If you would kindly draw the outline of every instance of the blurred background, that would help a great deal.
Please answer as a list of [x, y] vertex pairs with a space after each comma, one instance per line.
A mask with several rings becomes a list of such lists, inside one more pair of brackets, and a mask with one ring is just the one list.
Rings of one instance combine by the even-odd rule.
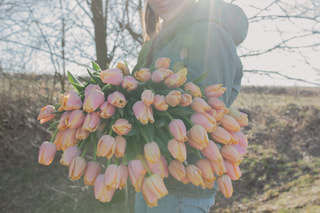
[[[40, 110], [44, 105], [56, 103], [61, 92], [70, 88], [65, 74], [68, 70], [77, 75], [87, 76], [86, 70], [94, 60], [104, 69], [108, 63], [110, 67], [125, 60], [132, 70], [143, 41], [140, 23], [144, 0], [77, 0], [73, 1], [51, 0], [0, 0], [0, 173], [0, 212], [132, 212], [132, 190], [129, 185], [129, 198], [127, 204], [123, 205], [123, 194], [119, 193], [111, 204], [103, 204], [94, 199], [93, 188], [85, 186], [82, 179], [75, 181], [68, 180], [68, 169], [59, 163], [61, 153], [57, 154], [53, 163], [47, 167], [37, 163], [38, 147], [44, 141], [50, 139], [50, 134], [47, 130], [48, 125], [40, 125], [36, 119]], [[234, 105], [249, 116], [249, 125], [243, 129], [249, 141], [249, 151], [247, 157], [241, 165], [242, 178], [234, 183], [234, 196], [228, 200], [219, 193], [216, 204], [210, 212], [320, 212], [320, 92], [320, 2], [315, 0], [286, 1], [282, 0], [251, 1], [246, 0], [227, 0], [241, 7], [248, 16], [250, 25], [247, 39], [237, 48], [244, 66], [243, 88]]]

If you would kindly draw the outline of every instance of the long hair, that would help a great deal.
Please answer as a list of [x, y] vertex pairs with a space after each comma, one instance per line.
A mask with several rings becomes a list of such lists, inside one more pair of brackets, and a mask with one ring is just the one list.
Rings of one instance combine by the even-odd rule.
[[142, 21], [144, 42], [145, 41], [147, 41], [154, 37], [159, 31], [160, 29], [160, 18], [153, 10], [146, 0], [145, 4], [145, 7]]

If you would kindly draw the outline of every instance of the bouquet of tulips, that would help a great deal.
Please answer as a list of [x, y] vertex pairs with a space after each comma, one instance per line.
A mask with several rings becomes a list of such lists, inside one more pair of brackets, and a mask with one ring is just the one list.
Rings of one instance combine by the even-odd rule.
[[[49, 105], [42, 108], [38, 118], [41, 124], [53, 119], [57, 120], [51, 124], [49, 129], [54, 130], [50, 142], [43, 142], [39, 150], [38, 163], [46, 165], [51, 164], [57, 150], [63, 150], [60, 163], [69, 167], [69, 177], [73, 180], [83, 177], [85, 185], [94, 185], [95, 198], [103, 202], [110, 202], [116, 190], [126, 187], [128, 176], [137, 193], [141, 191], [149, 207], [157, 206], [158, 199], [169, 193], [163, 180], [170, 175], [185, 184], [190, 183], [203, 188], [212, 188], [216, 180], [224, 196], [229, 197], [233, 194], [232, 181], [240, 178], [241, 174], [239, 166], [246, 152], [247, 146], [247, 140], [239, 128], [248, 124], [247, 115], [232, 107], [226, 108], [224, 103], [218, 98], [227, 90], [219, 84], [200, 87], [198, 85], [207, 73], [200, 76], [192, 82], [187, 82], [187, 68], [182, 68], [175, 70], [170, 70], [170, 58], [159, 58], [151, 68], [142, 68], [131, 74], [125, 63], [118, 63], [116, 67], [102, 71], [98, 65], [93, 62], [93, 69], [88, 71], [90, 78], [77, 77], [68, 72], [68, 77], [75, 90], [65, 92], [55, 106]], [[197, 162], [188, 162], [188, 157], [191, 153], [199, 157]], [[86, 153], [89, 149], [93, 150], [91, 160], [88, 162]]]

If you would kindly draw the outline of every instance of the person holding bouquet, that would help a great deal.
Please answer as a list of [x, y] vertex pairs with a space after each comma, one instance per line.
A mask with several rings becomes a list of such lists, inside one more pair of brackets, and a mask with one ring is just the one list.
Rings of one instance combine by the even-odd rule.
[[[242, 10], [238, 6], [218, 0], [146, 0], [143, 22], [144, 35], [145, 43], [139, 55], [137, 64], [133, 71], [134, 72], [138, 71], [139, 67], [151, 67], [157, 58], [170, 58], [171, 69], [178, 69], [184, 66], [188, 71], [188, 80], [193, 80], [207, 71], [205, 79], [201, 82], [201, 86], [215, 84], [222, 84], [226, 89], [225, 93], [220, 97], [227, 107], [231, 106], [240, 91], [241, 81], [243, 73], [242, 65], [239, 57], [236, 51], [236, 46], [243, 42], [246, 37], [248, 29], [248, 21], [246, 16]], [[176, 212], [208, 212], [215, 202], [215, 195], [218, 188], [216, 183], [212, 189], [203, 189], [192, 184], [183, 184], [170, 176], [164, 180], [169, 194], [160, 199], [157, 207], [150, 208], [146, 203], [141, 192], [136, 193], [135, 210], [136, 213]], [[188, 153], [188, 162], [193, 163], [198, 159], [190, 153]]]

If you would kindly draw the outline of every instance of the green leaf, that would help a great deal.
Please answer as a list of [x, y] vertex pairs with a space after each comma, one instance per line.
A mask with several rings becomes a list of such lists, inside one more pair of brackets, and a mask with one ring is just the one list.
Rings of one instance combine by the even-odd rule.
[[145, 131], [145, 132], [147, 136], [150, 141], [150, 142], [154, 140], [155, 132], [155, 125], [153, 124], [149, 124], [144, 126], [143, 125], [143, 130], [141, 131]]
[[96, 82], [93, 77], [93, 75], [88, 68], [87, 71], [90, 76], [93, 83], [95, 84]]
[[204, 80], [209, 72], [210, 71], [206, 71], [206, 72], [199, 76], [199, 77], [192, 81], [194, 84], [198, 84]]
[[77, 79], [78, 78], [74, 76], [71, 72], [67, 71], [68, 73], [68, 77], [69, 81], [75, 88], [78, 92], [82, 90], [83, 88], [83, 86], [81, 82]]
[[125, 136], [133, 136], [138, 134], [139, 133], [139, 129], [137, 125], [133, 125], [131, 131]]
[[80, 76], [79, 75], [79, 79], [80, 79], [88, 83], [88, 84], [92, 84], [92, 81], [84, 77]]
[[92, 62], [92, 67], [94, 71], [101, 71], [101, 69], [99, 65], [93, 61]]
[[82, 84], [72, 83], [71, 83], [78, 92], [79, 93], [84, 90], [84, 86]]

